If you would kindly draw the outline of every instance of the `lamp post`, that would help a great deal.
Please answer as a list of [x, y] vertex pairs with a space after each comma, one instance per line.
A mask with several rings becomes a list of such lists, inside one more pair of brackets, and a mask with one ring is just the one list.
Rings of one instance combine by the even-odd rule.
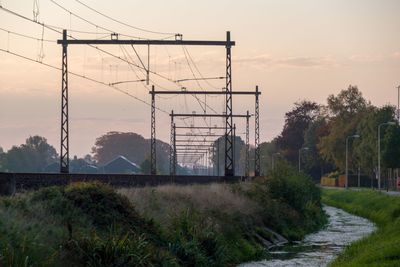
[[300, 173], [301, 169], [301, 151], [304, 150], [309, 150], [309, 149], [308, 147], [304, 147], [300, 149], [299, 148], [298, 155], [298, 170]]
[[396, 123], [394, 122], [385, 122], [387, 123], [382, 123], [378, 125], [378, 190], [382, 189], [381, 188], [381, 162], [380, 157], [381, 159], [380, 139], [380, 130], [381, 126], [386, 125], [396, 125]]
[[399, 124], [400, 122], [400, 85], [397, 87], [398, 91], [398, 96], [397, 111], [397, 119]]
[[272, 163], [271, 161], [272, 165], [270, 166], [272, 166], [272, 170], [274, 170], [274, 156], [278, 156], [281, 155], [278, 151], [277, 153], [272, 154]]
[[346, 170], [345, 168], [346, 175], [345, 173], [346, 179], [345, 184], [345, 188], [348, 189], [348, 140], [351, 138], [359, 138], [360, 136], [356, 134], [357, 135], [352, 135], [347, 137], [346, 140]]

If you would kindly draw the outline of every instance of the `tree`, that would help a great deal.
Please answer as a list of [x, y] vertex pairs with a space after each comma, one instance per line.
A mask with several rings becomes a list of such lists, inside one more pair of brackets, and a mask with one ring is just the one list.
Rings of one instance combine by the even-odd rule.
[[309, 123], [315, 120], [319, 116], [321, 107], [317, 103], [309, 101], [303, 100], [303, 101], [295, 103], [295, 107], [290, 111], [285, 114], [285, 124], [281, 134], [277, 138], [277, 144], [281, 152], [290, 162], [295, 163], [297, 162], [298, 150], [303, 146], [304, 140], [304, 134], [306, 130], [309, 126]]
[[5, 154], [3, 149], [1, 146], [0, 148], [0, 171], [5, 171], [6, 169], [5, 170], [6, 164], [6, 156], [5, 158], [6, 154]]
[[48, 144], [46, 138], [39, 136], [32, 136], [26, 139], [26, 143], [19, 146], [14, 146], [7, 152], [6, 156], [6, 170], [14, 172], [41, 172], [47, 165], [56, 161], [58, 156], [54, 147]]
[[[150, 154], [150, 139], [145, 139], [139, 134], [127, 132], [110, 132], [104, 135], [103, 135], [96, 139], [95, 146], [91, 149], [95, 159], [99, 165], [103, 165], [119, 156], [124, 156], [131, 161], [137, 164], [139, 164], [145, 160]], [[156, 140], [156, 148], [157, 154], [156, 158], [157, 164], [157, 168], [162, 173], [169, 173], [169, 159], [168, 161], [170, 145], [159, 140]]]
[[94, 158], [89, 154], [88, 154], [84, 156], [83, 159], [84, 160], [88, 163], [92, 164], [96, 164], [96, 162]]
[[[274, 165], [276, 165], [281, 159], [281, 155], [275, 153], [278, 153], [276, 141], [276, 139], [275, 139], [270, 142], [264, 142], [259, 145], [260, 151], [260, 169], [261, 175], [266, 175], [268, 171], [272, 169], [272, 157], [274, 157]], [[253, 150], [250, 155], [251, 161], [249, 162], [254, 163], [254, 150]], [[250, 170], [254, 169], [254, 164], [250, 164]]]
[[330, 95], [327, 100], [329, 110], [332, 116], [338, 118], [349, 118], [370, 106], [370, 102], [365, 100], [362, 95], [361, 91], [359, 91], [357, 86], [349, 85], [348, 89], [342, 91], [336, 96]]
[[303, 169], [312, 176], [316, 180], [320, 178], [324, 174], [331, 171], [333, 168], [333, 166], [323, 158], [319, 152], [318, 147], [322, 137], [328, 135], [330, 130], [330, 126], [325, 117], [321, 116], [314, 121], [310, 123], [308, 128], [305, 132], [304, 137], [304, 143], [303, 147], [309, 148], [302, 158], [303, 164]]
[[[330, 130], [329, 134], [321, 138], [318, 148], [324, 159], [333, 163], [338, 169], [345, 170], [345, 150], [346, 138], [357, 133], [357, 128], [363, 117], [371, 106], [369, 102], [364, 99], [361, 93], [356, 86], [350, 86], [346, 90], [342, 90], [337, 96], [331, 95], [327, 98], [328, 106], [328, 110], [331, 116], [329, 118]], [[354, 146], [348, 147], [351, 155]]]
[[151, 165], [150, 158], [146, 158], [140, 165], [140, 169], [141, 168], [143, 174], [150, 174], [151, 170]]
[[[364, 116], [360, 121], [357, 127], [357, 132], [362, 136], [354, 145], [354, 152], [353, 156], [357, 161], [361, 169], [368, 173], [372, 174], [376, 168], [378, 164], [377, 153], [377, 135], [378, 125], [392, 120], [394, 119], [394, 115], [395, 109], [391, 106], [385, 106], [380, 108], [370, 107], [363, 112]], [[386, 130], [386, 128], [382, 128], [382, 130]]]
[[399, 168], [400, 166], [400, 126], [398, 125], [390, 125], [386, 130], [386, 132], [382, 141], [382, 166], [388, 168]]

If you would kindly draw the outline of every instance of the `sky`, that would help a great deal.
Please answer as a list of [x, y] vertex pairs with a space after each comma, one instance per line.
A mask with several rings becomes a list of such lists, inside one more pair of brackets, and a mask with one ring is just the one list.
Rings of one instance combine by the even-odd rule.
[[[225, 40], [228, 29], [237, 45], [232, 49], [233, 65], [233, 90], [253, 90], [257, 84], [262, 92], [260, 112], [261, 141], [270, 141], [282, 131], [285, 113], [290, 110], [295, 102], [305, 99], [325, 104], [328, 95], [338, 93], [350, 85], [357, 85], [367, 99], [377, 106], [389, 104], [397, 105], [397, 87], [400, 83], [400, 1], [394, 0], [303, 0], [195, 1], [181, 0], [159, 1], [41, 0], [0, 0], [1, 6], [34, 20], [34, 2], [38, 3], [38, 21], [52, 26], [91, 33], [68, 32], [77, 39], [111, 39], [109, 30], [119, 33], [119, 39], [131, 39], [135, 37], [156, 39], [169, 38], [175, 33], [183, 34], [184, 40]], [[27, 137], [38, 134], [45, 137], [59, 151], [60, 126], [61, 72], [57, 70], [0, 51], [0, 147], [6, 150], [23, 143]], [[89, 153], [98, 137], [110, 131], [136, 132], [149, 139], [150, 133], [150, 107], [134, 97], [150, 103], [149, 86], [140, 82], [121, 83], [117, 86], [123, 93], [107, 86], [69, 75], [70, 155], [82, 156]], [[150, 47], [150, 69], [170, 80], [176, 80], [197, 77], [225, 77], [225, 50], [221, 47], [162, 47]], [[53, 41], [61, 38], [60, 34], [6, 12], [0, 8], [0, 48], [37, 60], [44, 54], [42, 62], [60, 68], [61, 64], [61, 47]], [[68, 49], [69, 70], [105, 83], [131, 81], [146, 78], [142, 71], [92, 47], [71, 45]], [[198, 100], [188, 96], [170, 96], [156, 99], [157, 106], [162, 110], [157, 112], [157, 138], [169, 143], [170, 121], [168, 114], [172, 109], [176, 113], [204, 112], [204, 103], [207, 103], [206, 113], [223, 112], [224, 99], [220, 97], [202, 97]], [[225, 85], [223, 80], [182, 82], [178, 85], [156, 75], [150, 75], [151, 82], [160, 90], [177, 90], [182, 87], [189, 89], [220, 90]], [[141, 64], [131, 46], [102, 46], [101, 48], [118, 57]], [[234, 97], [233, 104], [234, 113], [254, 112], [254, 97]], [[169, 34], [153, 34], [116, 23], [86, 8], [79, 1], [109, 16], [132, 26]], [[177, 124], [215, 125], [223, 123], [220, 118], [210, 121], [186, 119], [178, 120]], [[135, 51], [147, 66], [147, 47], [136, 46]], [[239, 118], [236, 122], [239, 136], [244, 134], [244, 121]], [[13, 33], [28, 35], [39, 40], [18, 36]], [[80, 20], [78, 15], [93, 24]], [[253, 129], [250, 136], [254, 139]], [[69, 11], [63, 10], [57, 3]]]

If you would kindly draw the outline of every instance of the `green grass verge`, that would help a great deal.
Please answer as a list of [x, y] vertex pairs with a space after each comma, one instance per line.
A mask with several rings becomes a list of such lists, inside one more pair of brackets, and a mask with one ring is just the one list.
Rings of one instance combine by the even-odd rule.
[[370, 190], [355, 191], [345, 190], [323, 189], [322, 196], [323, 203], [343, 209], [349, 212], [369, 219], [375, 223], [379, 227], [376, 231], [367, 237], [353, 243], [347, 247], [330, 266], [400, 266], [400, 197], [389, 196], [379, 192]]

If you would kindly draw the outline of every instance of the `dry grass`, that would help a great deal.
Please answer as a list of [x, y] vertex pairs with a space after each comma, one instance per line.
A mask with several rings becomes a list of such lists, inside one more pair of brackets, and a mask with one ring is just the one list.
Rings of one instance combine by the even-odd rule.
[[120, 189], [119, 193], [126, 195], [135, 206], [140, 213], [151, 218], [160, 223], [169, 223], [170, 219], [184, 211], [191, 208], [201, 212], [211, 213], [216, 212], [223, 214], [231, 215], [235, 214], [244, 216], [255, 215], [256, 211], [260, 209], [259, 205], [244, 195], [234, 192], [231, 185], [225, 184], [211, 184], [207, 185], [191, 185], [187, 186], [177, 185], [165, 185], [156, 187], [134, 188], [128, 188]]

